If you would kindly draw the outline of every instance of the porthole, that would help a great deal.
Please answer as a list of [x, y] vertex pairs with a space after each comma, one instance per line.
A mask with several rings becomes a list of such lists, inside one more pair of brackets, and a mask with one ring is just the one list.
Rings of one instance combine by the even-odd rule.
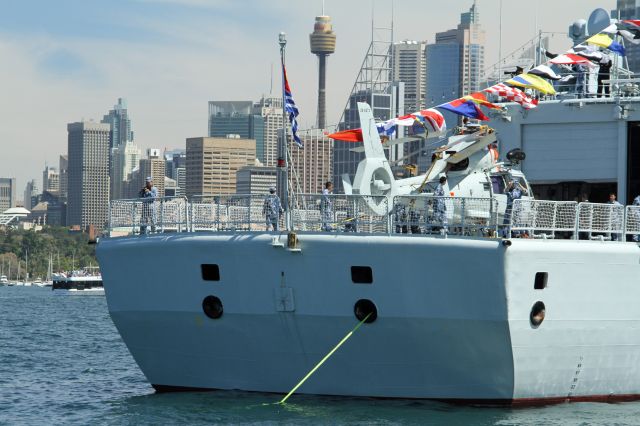
[[377, 308], [375, 304], [371, 300], [365, 299], [360, 299], [355, 303], [354, 308], [354, 314], [359, 321], [361, 321], [367, 318], [365, 322], [370, 323], [374, 322], [377, 318]]
[[372, 284], [373, 280], [372, 268], [368, 266], [351, 266], [351, 277], [353, 283], [364, 284]]
[[537, 272], [535, 276], [534, 287], [534, 289], [539, 290], [541, 290], [547, 287], [548, 273], [546, 272]]
[[533, 306], [530, 313], [530, 322], [533, 327], [537, 327], [543, 322], [545, 318], [546, 312], [545, 304], [541, 301], [537, 301]]
[[202, 308], [206, 316], [212, 319], [216, 319], [220, 318], [223, 314], [223, 306], [221, 300], [215, 296], [209, 295], [203, 299]]
[[201, 271], [202, 279], [206, 281], [220, 281], [220, 275], [219, 266], [216, 264], [201, 264]]

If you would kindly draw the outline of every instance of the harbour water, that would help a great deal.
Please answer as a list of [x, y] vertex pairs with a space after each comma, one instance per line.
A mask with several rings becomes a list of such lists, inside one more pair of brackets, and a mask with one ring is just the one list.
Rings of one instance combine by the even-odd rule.
[[474, 425], [640, 425], [640, 402], [613, 404], [591, 403], [575, 403], [523, 409], [466, 407], [433, 402], [317, 397], [294, 395], [285, 406], [276, 405], [280, 395], [232, 392], [155, 394], [128, 352], [109, 316], [105, 298], [101, 296], [59, 296], [44, 288], [0, 287], [0, 425], [85, 424], [122, 425], [194, 424], [283, 424]]

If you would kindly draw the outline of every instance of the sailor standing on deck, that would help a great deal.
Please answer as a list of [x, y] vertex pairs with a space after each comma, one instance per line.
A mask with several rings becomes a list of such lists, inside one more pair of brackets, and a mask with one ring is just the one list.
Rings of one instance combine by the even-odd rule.
[[332, 182], [328, 181], [325, 183], [325, 187], [322, 192], [322, 196], [320, 208], [321, 214], [322, 226], [322, 230], [327, 231], [332, 231], [333, 229], [332, 225], [333, 221], [333, 202], [330, 196], [332, 193], [333, 186]]
[[139, 191], [139, 197], [143, 198], [140, 234], [144, 234], [147, 232], [147, 228], [150, 223], [151, 226], [151, 232], [154, 233], [156, 229], [155, 210], [155, 200], [158, 196], [158, 190], [153, 184], [152, 177], [148, 176], [145, 181], [145, 186]]
[[[506, 206], [503, 224], [508, 226], [511, 222], [513, 210], [513, 204], [515, 200], [522, 198], [523, 195], [527, 195], [527, 191], [522, 187], [517, 178], [514, 178], [508, 185], [506, 189], [505, 194], [507, 198], [507, 204]], [[505, 228], [504, 233], [505, 238], [509, 231]]]
[[442, 225], [442, 232], [447, 234], [447, 225], [448, 225], [446, 213], [447, 209], [446, 207], [445, 192], [444, 186], [447, 180], [446, 176], [441, 176], [438, 184], [434, 192], [434, 196], [439, 198], [435, 198], [434, 212], [436, 221]]
[[276, 193], [276, 187], [269, 187], [269, 195], [266, 196], [263, 206], [263, 213], [265, 216], [266, 226], [266, 230], [269, 231], [270, 227], [275, 231], [278, 231], [279, 220], [284, 211], [282, 207], [280, 198]]
[[[622, 229], [622, 209], [620, 209], [617, 212], [615, 206], [611, 213], [611, 227], [615, 229]], [[609, 193], [609, 200], [606, 204], [612, 204], [616, 206], [622, 206], [617, 200], [616, 193]], [[622, 233], [611, 233], [611, 241], [618, 241], [622, 240]]]
[[[636, 227], [640, 226], [640, 195], [639, 195], [634, 198], [632, 205], [638, 209], [634, 212], [634, 218], [636, 226]], [[638, 234], [634, 234], [632, 238], [633, 242], [639, 242], [640, 240], [640, 235]]]

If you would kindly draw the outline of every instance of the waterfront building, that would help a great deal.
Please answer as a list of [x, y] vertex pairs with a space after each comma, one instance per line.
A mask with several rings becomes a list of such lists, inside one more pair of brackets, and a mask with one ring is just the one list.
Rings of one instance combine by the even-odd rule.
[[243, 167], [253, 165], [256, 158], [256, 141], [252, 139], [203, 137], [186, 139], [186, 196], [203, 195], [232, 194], [236, 193], [236, 172]]
[[15, 178], [0, 178], [0, 212], [3, 212], [8, 209], [16, 206], [16, 182]]
[[253, 105], [253, 114], [262, 116], [264, 123], [264, 146], [263, 144], [262, 154], [257, 146], [257, 157], [266, 167], [274, 167], [277, 165], [278, 151], [278, 138], [279, 132], [283, 127], [283, 120], [282, 97], [263, 97], [259, 101]]
[[109, 169], [109, 152], [110, 128], [109, 124], [85, 121], [68, 124], [68, 189], [67, 226], [79, 225], [83, 228], [92, 225], [99, 229], [103, 227], [107, 219], [110, 188]]
[[225, 138], [229, 135], [236, 135], [242, 139], [251, 139], [255, 140], [257, 158], [264, 162], [264, 134], [265, 128], [264, 119], [262, 115], [254, 113], [253, 101], [209, 101], [209, 137]]

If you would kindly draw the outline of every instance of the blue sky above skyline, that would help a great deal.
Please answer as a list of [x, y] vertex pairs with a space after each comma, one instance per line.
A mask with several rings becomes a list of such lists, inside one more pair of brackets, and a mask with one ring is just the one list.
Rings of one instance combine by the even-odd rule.
[[[41, 172], [45, 162], [57, 166], [58, 155], [66, 152], [66, 123], [84, 119], [100, 120], [120, 97], [127, 98], [138, 145], [142, 147], [173, 148], [184, 146], [185, 138], [206, 135], [208, 100], [256, 100], [269, 91], [272, 65], [274, 69], [275, 92], [279, 90], [277, 34], [281, 31], [287, 32], [289, 41], [287, 48], [288, 73], [294, 96], [301, 110], [300, 123], [302, 128], [314, 125], [316, 112], [317, 60], [309, 51], [308, 36], [312, 30], [314, 18], [321, 10], [321, 1], [274, 0], [270, 1], [192, 0], [115, 0], [111, 1], [49, 0], [5, 1], [0, 16], [0, 77], [4, 101], [0, 107], [3, 122], [0, 126], [0, 176], [17, 176], [19, 194], [28, 179], [35, 178], [41, 186]], [[337, 37], [337, 50], [328, 60], [327, 103], [328, 123], [336, 124], [370, 41], [372, 0], [326, 1], [326, 11], [332, 18]], [[615, 1], [567, 0], [560, 2], [540, 0], [524, 14], [518, 2], [503, 1], [503, 54], [515, 49], [536, 34], [535, 22], [544, 31], [565, 32], [573, 20], [586, 17], [596, 7], [615, 8]], [[473, 0], [415, 2], [407, 0], [395, 0], [394, 38], [433, 41], [435, 32], [455, 27], [462, 12], [468, 10]], [[493, 64], [498, 58], [498, 0], [478, 0], [481, 22], [487, 32], [486, 65]], [[390, 21], [391, 0], [374, 0], [376, 22], [386, 24]], [[553, 41], [558, 46], [568, 48], [569, 40], [560, 33]]]

